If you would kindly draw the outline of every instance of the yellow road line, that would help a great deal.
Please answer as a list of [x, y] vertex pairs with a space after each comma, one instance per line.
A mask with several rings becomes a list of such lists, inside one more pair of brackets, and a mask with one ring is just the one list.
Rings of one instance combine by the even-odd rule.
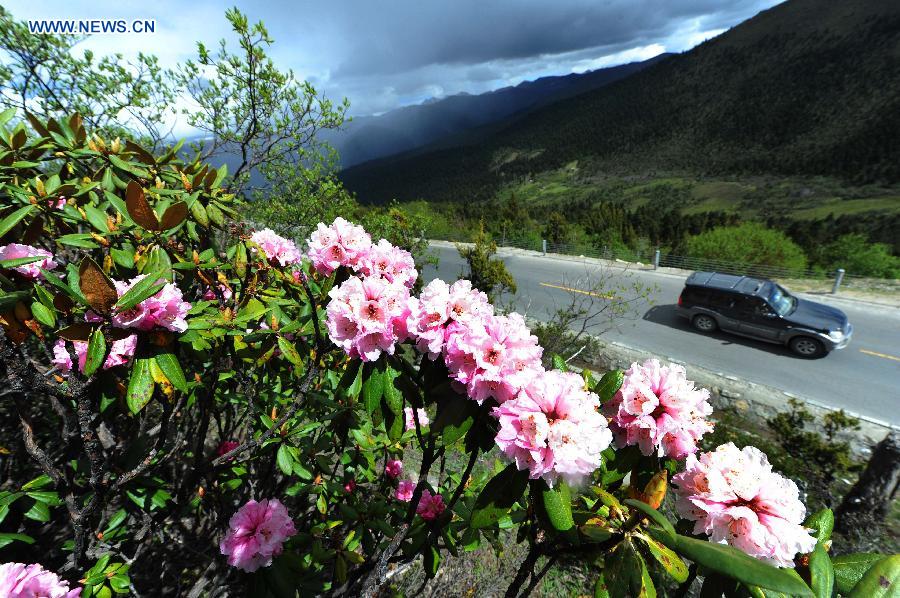
[[542, 286], [554, 288], [576, 293], [582, 294], [605, 299], [610, 300], [614, 299], [616, 295], [608, 294], [602, 294], [590, 291], [583, 290], [560, 285], [543, 282], [538, 283]]
[[865, 354], [900, 362], [900, 357], [890, 355], [868, 350], [864, 349], [860, 349], [860, 353], [861, 352]]

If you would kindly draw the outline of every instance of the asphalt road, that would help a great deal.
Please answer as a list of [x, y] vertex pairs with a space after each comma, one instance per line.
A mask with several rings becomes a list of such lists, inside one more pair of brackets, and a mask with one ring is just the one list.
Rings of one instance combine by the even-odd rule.
[[[553, 311], [569, 305], [573, 291], [592, 289], [589, 281], [608, 276], [611, 284], [626, 282], [629, 275], [660, 289], [651, 295], [652, 305], [646, 302], [636, 303], [634, 320], [622, 321], [617, 328], [602, 333], [602, 338], [646, 351], [649, 357], [671, 358], [687, 365], [689, 371], [692, 364], [749, 381], [767, 385], [806, 398], [900, 426], [900, 309], [835, 298], [798, 294], [802, 297], [830, 304], [846, 312], [855, 331], [849, 347], [815, 360], [797, 358], [785, 347], [719, 332], [709, 335], [694, 331], [686, 320], [676, 315], [675, 306], [684, 281], [684, 277], [645, 270], [603, 267], [578, 261], [531, 255], [500, 255], [519, 287], [515, 297], [506, 297], [518, 312], [546, 320]], [[428, 267], [422, 274], [427, 281], [437, 277], [452, 281], [459, 277], [464, 265], [453, 247], [432, 246], [431, 250], [439, 259], [438, 268]]]

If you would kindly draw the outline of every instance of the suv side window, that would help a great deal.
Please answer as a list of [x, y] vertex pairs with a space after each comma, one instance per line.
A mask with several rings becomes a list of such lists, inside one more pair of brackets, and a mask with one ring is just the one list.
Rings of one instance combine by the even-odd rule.
[[711, 290], [710, 293], [709, 306], [722, 309], [730, 308], [733, 304], [734, 298], [731, 293], [715, 290]]

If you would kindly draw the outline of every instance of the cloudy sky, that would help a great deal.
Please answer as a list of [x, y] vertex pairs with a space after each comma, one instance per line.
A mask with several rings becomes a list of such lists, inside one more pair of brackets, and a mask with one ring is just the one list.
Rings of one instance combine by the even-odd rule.
[[[723, 31], [781, 0], [295, 0], [241, 1], [236, 3], [252, 20], [263, 20], [276, 42], [270, 51], [278, 65], [312, 81], [334, 99], [346, 96], [351, 100], [351, 115], [370, 114], [460, 92], [479, 93], [547, 75], [577, 72], [649, 58], [662, 52], [681, 52]], [[90, 4], [68, 0], [8, 0], [3, 4], [19, 19], [155, 18], [156, 33], [94, 36], [82, 43], [96, 52], [153, 53], [168, 67], [196, 55], [195, 46], [197, 39], [214, 46], [221, 37], [231, 39], [222, 4], [211, 0], [135, 2], [126, 0], [93, 0]]]

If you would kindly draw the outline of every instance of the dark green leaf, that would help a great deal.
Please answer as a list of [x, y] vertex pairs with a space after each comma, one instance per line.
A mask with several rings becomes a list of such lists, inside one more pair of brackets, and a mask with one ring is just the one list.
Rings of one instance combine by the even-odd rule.
[[473, 401], [463, 400], [450, 389], [448, 382], [447, 386], [451, 396], [443, 396], [438, 400], [437, 413], [434, 421], [431, 425], [431, 432], [441, 435], [444, 445], [451, 445], [461, 438], [471, 428], [478, 413], [478, 405]]
[[568, 366], [564, 358], [558, 354], [552, 354], [552, 361], [554, 369], [564, 372], [568, 372], [569, 370]]
[[34, 317], [41, 323], [50, 327], [55, 327], [56, 321], [55, 311], [48, 308], [43, 304], [35, 301], [31, 306], [31, 311]]
[[279, 448], [276, 455], [276, 459], [279, 469], [287, 476], [291, 475], [294, 464], [294, 460], [287, 445], [283, 444]]
[[146, 276], [138, 282], [122, 295], [117, 301], [115, 305], [116, 309], [122, 311], [128, 310], [134, 307], [146, 299], [154, 295], [162, 289], [166, 281], [159, 282], [163, 274], [162, 270]]
[[154, 388], [154, 381], [152, 375], [150, 362], [150, 358], [137, 358], [134, 362], [128, 386], [126, 398], [129, 409], [134, 414], [139, 413], [146, 405], [152, 397]]
[[0, 239], [34, 209], [34, 205], [28, 205], [17, 209], [1, 220], [0, 221]]
[[293, 343], [280, 335], [277, 338], [277, 343], [279, 348], [286, 359], [295, 366], [299, 368], [303, 368], [303, 360]]
[[642, 501], [634, 499], [627, 499], [623, 501], [623, 503], [633, 508], [637, 509], [650, 518], [650, 520], [658, 525], [673, 538], [675, 538], [676, 534], [674, 527], [660, 512], [648, 505]]
[[471, 528], [478, 529], [493, 525], [508, 513], [513, 506], [523, 495], [527, 487], [528, 477], [528, 471], [519, 471], [512, 462], [506, 468], [491, 479], [483, 489], [476, 500], [471, 516], [470, 522]]
[[816, 545], [814, 550], [809, 557], [809, 566], [811, 585], [813, 592], [817, 598], [831, 598], [833, 592], [835, 579], [834, 572], [831, 560], [821, 542]]
[[434, 578], [437, 573], [441, 559], [440, 554], [436, 547], [430, 544], [423, 557], [423, 561], [426, 577], [430, 579]]
[[362, 390], [362, 362], [358, 360], [350, 360], [342, 376], [338, 386], [342, 389], [346, 396], [354, 400], [358, 399], [359, 395]]
[[605, 403], [613, 398], [613, 397], [620, 388], [624, 380], [624, 373], [620, 370], [612, 370], [603, 375], [595, 390], [600, 399], [601, 403]]
[[403, 395], [395, 385], [394, 381], [401, 374], [389, 364], [386, 365], [382, 380], [383, 384], [383, 396], [388, 407], [395, 415], [403, 415]]
[[169, 381], [173, 387], [182, 392], [188, 392], [188, 385], [183, 370], [177, 357], [172, 352], [158, 353], [154, 358], [158, 367]]
[[544, 508], [551, 524], [557, 531], [566, 531], [570, 529], [574, 526], [574, 522], [571, 509], [571, 493], [568, 485], [560, 479], [556, 481], [554, 487], [550, 487], [544, 482], [541, 494]]
[[101, 330], [98, 327], [91, 335], [88, 345], [83, 374], [88, 377], [92, 376], [102, 365], [106, 356], [107, 348], [105, 338]]
[[373, 364], [367, 363], [364, 367], [364, 378], [362, 388], [363, 400], [367, 411], [370, 415], [375, 412], [379, 405], [384, 391], [384, 371], [383, 362], [378, 362]]
[[670, 548], [680, 555], [706, 568], [735, 579], [743, 583], [771, 589], [802, 597], [813, 597], [812, 592], [793, 570], [783, 570], [764, 563], [730, 546], [678, 535], [674, 539], [661, 529], [650, 527], [647, 531], [652, 537]]
[[0, 260], [0, 268], [9, 269], [47, 259], [43, 256], [32, 256], [28, 257], [16, 258], [4, 260]]
[[880, 560], [884, 559], [887, 555], [875, 553], [854, 553], [835, 557], [832, 561], [837, 591], [843, 594], [849, 593], [871, 567]]
[[611, 598], [652, 598], [656, 596], [655, 590], [643, 559], [634, 548], [630, 541], [626, 540], [619, 544], [605, 559], [604, 575], [608, 592]]
[[679, 583], [684, 583], [688, 577], [688, 567], [681, 558], [670, 549], [661, 543], [643, 534], [639, 534], [638, 537], [643, 545], [654, 558], [673, 579]]
[[36, 541], [32, 537], [24, 534], [16, 533], [0, 533], [0, 549], [8, 545], [14, 541], [18, 541], [23, 542], [27, 544], [32, 544]]
[[89, 234], [83, 234], [78, 233], [74, 234], [69, 234], [56, 237], [55, 240], [59, 244], [82, 248], [98, 248], [99, 246]]
[[895, 554], [879, 561], [869, 569], [848, 595], [848, 598], [896, 598], [900, 592], [900, 554]]

